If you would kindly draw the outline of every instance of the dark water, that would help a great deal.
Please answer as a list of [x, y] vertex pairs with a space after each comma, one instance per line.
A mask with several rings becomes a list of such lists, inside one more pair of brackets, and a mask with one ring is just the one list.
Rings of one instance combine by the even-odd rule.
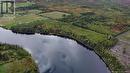
[[69, 39], [67, 39], [55, 36], [45, 35], [36, 34], [34, 35], [29, 35], [17, 34], [13, 33], [9, 30], [6, 30], [2, 28], [0, 28], [0, 41], [1, 43], [5, 43], [17, 45], [21, 46], [30, 53], [37, 64], [39, 68], [40, 72], [41, 73], [110, 73], [110, 72], [103, 61], [92, 51], [88, 50], [84, 47], [79, 44], [73, 40]]

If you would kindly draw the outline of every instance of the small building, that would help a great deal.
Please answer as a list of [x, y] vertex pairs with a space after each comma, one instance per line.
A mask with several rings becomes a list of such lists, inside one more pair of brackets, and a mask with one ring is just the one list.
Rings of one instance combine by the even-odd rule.
[[0, 14], [15, 14], [15, 0], [0, 0]]

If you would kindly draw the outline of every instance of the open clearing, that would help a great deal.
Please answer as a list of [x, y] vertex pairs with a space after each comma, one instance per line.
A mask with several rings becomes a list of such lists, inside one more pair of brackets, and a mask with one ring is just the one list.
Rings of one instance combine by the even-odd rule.
[[25, 7], [30, 6], [34, 3], [28, 2], [24, 2], [22, 3], [16, 3], [16, 7]]
[[14, 19], [13, 21], [14, 17], [0, 17], [0, 25], [9, 24], [13, 22], [14, 22]]
[[130, 31], [127, 32], [122, 35], [118, 36], [119, 39], [124, 40], [128, 42], [130, 42]]
[[58, 5], [50, 5], [48, 6], [48, 10], [54, 11], [58, 11], [70, 13], [76, 14], [80, 15], [78, 14], [86, 12], [90, 12], [93, 11], [89, 8], [83, 8], [79, 6], [67, 5], [60, 5], [56, 4]]
[[12, 24], [17, 23], [22, 23], [31, 22], [35, 20], [37, 20], [43, 18], [39, 16], [34, 14], [29, 14], [31, 15], [20, 16], [12, 17], [14, 16], [8, 17], [0, 17], [0, 25]]
[[63, 17], [63, 15], [70, 15], [67, 13], [55, 11], [53, 12], [49, 12], [41, 14], [42, 16], [54, 19], [59, 19]]

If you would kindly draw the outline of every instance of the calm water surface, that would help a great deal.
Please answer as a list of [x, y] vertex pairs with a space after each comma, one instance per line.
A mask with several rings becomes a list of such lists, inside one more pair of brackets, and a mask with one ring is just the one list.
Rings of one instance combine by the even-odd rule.
[[1, 43], [5, 43], [9, 44], [18, 45], [22, 47], [30, 53], [37, 64], [39, 69], [40, 73], [110, 73], [110, 72], [103, 61], [92, 51], [88, 50], [84, 47], [76, 42], [76, 41], [69, 39], [59, 37], [55, 36], [45, 35], [36, 34], [32, 35], [18, 34], [16, 34], [9, 30], [6, 30], [2, 28], [0, 28], [0, 41]]

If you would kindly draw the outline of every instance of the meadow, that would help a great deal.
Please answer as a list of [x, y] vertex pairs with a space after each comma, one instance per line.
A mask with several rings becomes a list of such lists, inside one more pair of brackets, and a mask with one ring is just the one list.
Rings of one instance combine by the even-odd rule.
[[40, 14], [40, 16], [41, 16], [53, 19], [59, 19], [63, 18], [64, 15], [70, 15], [67, 13], [55, 11], [53, 12], [49, 12]]
[[125, 32], [122, 34], [116, 37], [122, 40], [127, 41], [129, 42], [130, 40], [130, 31], [126, 31], [128, 32]]
[[17, 8], [22, 7], [27, 7], [32, 5], [33, 3], [32, 2], [28, 2], [24, 3], [26, 2], [20, 2], [22, 3], [17, 2], [16, 5]]
[[130, 31], [128, 31], [123, 37], [125, 40], [130, 41]]

